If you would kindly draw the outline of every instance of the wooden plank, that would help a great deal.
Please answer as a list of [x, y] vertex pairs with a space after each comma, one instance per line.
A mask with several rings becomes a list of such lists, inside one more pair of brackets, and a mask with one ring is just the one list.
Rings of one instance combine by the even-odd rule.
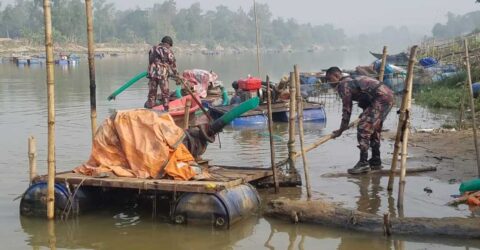
[[118, 177], [112, 174], [111, 176], [104, 178], [99, 178], [68, 172], [58, 173], [55, 178], [55, 182], [67, 182], [71, 184], [80, 184], [88, 186], [137, 189], [142, 190], [159, 190], [166, 191], [189, 192], [213, 193], [232, 187], [266, 177], [273, 175], [270, 169], [254, 169], [244, 168], [234, 169], [233, 167], [227, 169], [221, 168], [211, 171], [212, 176], [217, 180], [195, 181], [180, 181], [164, 179], [142, 179], [136, 178]]

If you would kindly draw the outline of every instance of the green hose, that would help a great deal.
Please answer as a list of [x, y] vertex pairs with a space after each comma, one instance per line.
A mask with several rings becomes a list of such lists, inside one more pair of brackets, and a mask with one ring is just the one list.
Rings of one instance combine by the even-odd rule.
[[222, 88], [222, 97], [223, 101], [222, 105], [225, 106], [229, 105], [229, 99], [228, 94], [225, 88]]
[[258, 97], [254, 97], [242, 103], [218, 119], [222, 120], [224, 123], [228, 124], [236, 118], [242, 115], [242, 114], [258, 107], [259, 103], [259, 99]]
[[139, 80], [147, 76], [147, 72], [145, 71], [135, 76], [119, 88], [112, 93], [107, 99], [109, 101], [116, 98], [117, 94], [118, 95], [131, 86]]
[[181, 86], [179, 85], [177, 85], [175, 91], [176, 98], [182, 98], [181, 90]]
[[253, 97], [255, 98], [249, 99], [250, 100], [244, 102], [237, 106], [227, 113], [226, 113], [216, 120], [214, 121], [210, 124], [209, 133], [211, 135], [213, 135], [219, 132], [234, 119], [242, 115], [242, 114], [258, 107], [259, 103], [259, 98], [257, 97]]

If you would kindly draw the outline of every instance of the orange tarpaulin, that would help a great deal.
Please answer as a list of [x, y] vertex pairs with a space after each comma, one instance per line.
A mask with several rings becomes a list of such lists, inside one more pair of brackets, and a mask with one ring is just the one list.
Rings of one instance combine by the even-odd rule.
[[113, 172], [116, 176], [146, 178], [162, 178], [165, 174], [177, 180], [189, 180], [196, 174], [189, 164], [195, 160], [182, 142], [185, 135], [183, 129], [177, 126], [169, 114], [145, 109], [133, 110], [119, 111], [111, 117], [105, 120], [95, 135], [90, 159], [85, 163], [74, 169], [74, 172], [89, 175], [93, 175], [103, 172]]

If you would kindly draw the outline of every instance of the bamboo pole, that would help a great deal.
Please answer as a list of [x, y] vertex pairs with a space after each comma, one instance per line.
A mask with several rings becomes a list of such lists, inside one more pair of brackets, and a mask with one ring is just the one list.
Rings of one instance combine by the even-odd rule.
[[184, 113], [184, 122], [183, 127], [185, 130], [189, 128], [189, 120], [191, 103], [191, 99], [187, 98], [186, 101]]
[[55, 231], [55, 221], [51, 220], [47, 222], [48, 241], [48, 243], [50, 250], [55, 250], [56, 248], [56, 243], [57, 239]]
[[409, 89], [409, 83], [413, 82], [413, 71], [417, 46], [413, 46], [411, 49], [407, 75], [405, 82], [405, 86], [399, 115], [399, 119], [394, 147], [393, 156], [391, 164], [390, 174], [388, 183], [387, 190], [391, 191], [393, 190], [394, 176], [395, 178], [394, 172], [395, 173], [397, 167], [398, 157], [400, 149], [400, 144], [402, 137], [402, 132], [405, 125], [406, 115], [406, 105], [408, 96], [411, 95], [411, 91]]
[[259, 77], [260, 75], [260, 63], [259, 46], [259, 33], [257, 17], [256, 7], [256, 3], [255, 0], [253, 0], [254, 13], [255, 19], [256, 37], [256, 52], [257, 60], [257, 73]]
[[[413, 77], [413, 68], [415, 63], [415, 59], [417, 46], [414, 46], [411, 51], [409, 63], [407, 84], [405, 93], [406, 97], [405, 99], [406, 101], [404, 112], [400, 111], [401, 115], [403, 113], [404, 120], [403, 120], [402, 138], [401, 171], [399, 181], [399, 191], [398, 195], [397, 206], [399, 209], [399, 214], [403, 214], [403, 210], [404, 192], [406, 180], [405, 181], [406, 171], [406, 164], [408, 141], [409, 132], [410, 124], [410, 113], [412, 93]], [[393, 158], [392, 162], [398, 160], [395, 158]]]
[[267, 86], [267, 100], [268, 120], [268, 124], [269, 134], [270, 146], [271, 162], [271, 166], [273, 174], [273, 178], [275, 190], [275, 194], [279, 192], [279, 184], [277, 178], [277, 169], [275, 165], [275, 149], [273, 137], [273, 120], [272, 116], [271, 97], [271, 89], [269, 76], [267, 74], [266, 78]]
[[[322, 137], [315, 142], [305, 148], [305, 152], [308, 152], [314, 149], [330, 140], [334, 138], [333, 133], [332, 133]], [[348, 126], [347, 130], [357, 125], [358, 125], [359, 119], [354, 120], [356, 121], [351, 122]], [[301, 152], [296, 152], [294, 156], [295, 159], [301, 155]]]
[[29, 176], [30, 184], [31, 184], [33, 180], [37, 175], [37, 159], [36, 144], [36, 140], [34, 136], [30, 136], [28, 139], [28, 147], [29, 167]]
[[459, 116], [458, 129], [461, 130], [463, 129], [463, 124], [464, 116], [465, 110], [464, 112], [465, 99], [465, 95], [466, 89], [465, 91], [466, 84], [463, 84], [462, 93], [461, 101], [460, 106], [460, 112]]
[[477, 129], [475, 113], [475, 107], [473, 95], [472, 82], [471, 74], [470, 63], [468, 48], [468, 40], [466, 39], [464, 40], [465, 48], [465, 55], [467, 74], [467, 80], [470, 100], [470, 107], [472, 114], [473, 132], [474, 138], [474, 142], [476, 153], [477, 163], [478, 175], [480, 178], [480, 158], [478, 145], [477, 136]]
[[295, 76], [294, 72], [290, 72], [290, 83], [289, 90], [290, 94], [289, 113], [289, 139], [287, 144], [288, 150], [288, 161], [290, 165], [291, 168], [295, 168], [295, 134], [295, 126], [296, 114], [295, 110], [296, 102], [296, 97]]
[[89, 72], [90, 84], [90, 99], [91, 119], [92, 141], [95, 134], [97, 127], [97, 123], [96, 118], [97, 120], [96, 101], [96, 91], [95, 68], [95, 60], [94, 55], [95, 51], [94, 44], [94, 33], [93, 21], [92, 0], [85, 0], [86, 9], [87, 29], [88, 51]]
[[48, 117], [48, 154], [47, 158], [48, 166], [47, 197], [47, 219], [54, 219], [54, 200], [55, 164], [55, 108], [54, 69], [53, 46], [52, 32], [51, 11], [51, 4], [49, 0], [44, 0], [44, 13], [46, 60], [47, 89]]
[[386, 62], [387, 56], [387, 46], [384, 46], [383, 49], [382, 59], [381, 64], [378, 80], [382, 82], [383, 82], [384, 75]]
[[298, 118], [299, 136], [301, 151], [302, 158], [304, 170], [306, 186], [307, 194], [307, 198], [310, 199], [312, 198], [311, 191], [310, 178], [308, 166], [306, 156], [306, 152], [304, 148], [304, 140], [303, 117], [303, 99], [301, 95], [301, 90], [299, 73], [297, 65], [294, 65], [295, 83], [296, 88], [297, 110]]

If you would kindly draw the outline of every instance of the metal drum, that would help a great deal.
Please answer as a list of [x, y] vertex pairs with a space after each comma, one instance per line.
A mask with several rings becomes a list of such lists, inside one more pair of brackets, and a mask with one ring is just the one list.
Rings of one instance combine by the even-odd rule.
[[260, 204], [260, 198], [255, 188], [248, 184], [243, 184], [238, 186], [226, 189], [216, 193], [211, 194], [203, 193], [184, 193], [179, 199], [175, 207], [173, 215], [174, 224], [209, 224], [218, 228], [228, 228], [237, 221], [248, 216], [259, 208]]
[[[65, 185], [56, 183], [54, 187], [55, 199], [55, 216], [66, 216], [80, 213], [80, 210], [84, 211], [92, 207], [94, 203], [93, 199], [95, 191], [93, 188], [82, 187], [78, 189], [73, 190], [74, 194], [72, 194]], [[47, 182], [39, 182], [29, 186], [22, 196], [20, 204], [20, 214], [23, 216], [46, 217], [47, 211]]]

